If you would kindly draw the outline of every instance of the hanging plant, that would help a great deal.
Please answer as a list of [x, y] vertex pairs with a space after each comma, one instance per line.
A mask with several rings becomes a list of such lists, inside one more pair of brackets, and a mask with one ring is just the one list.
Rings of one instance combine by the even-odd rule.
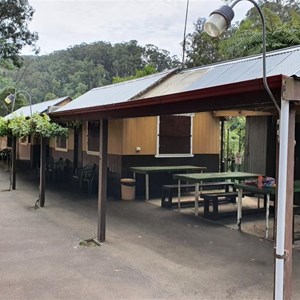
[[0, 136], [13, 136], [21, 138], [28, 136], [32, 134], [42, 137], [49, 138], [60, 135], [67, 136], [68, 134], [68, 128], [63, 127], [56, 123], [52, 122], [48, 115], [44, 114], [43, 115], [35, 114], [30, 118], [26, 118], [25, 116], [14, 116], [10, 119], [6, 119], [0, 116]]
[[8, 120], [3, 118], [4, 117], [0, 117], [0, 136], [2, 137], [10, 135], [9, 129], [8, 126]]
[[16, 116], [9, 120], [8, 123], [8, 128], [11, 135], [20, 138], [22, 138], [30, 135], [32, 132], [31, 120], [26, 118], [26, 117], [22, 115], [20, 116]]
[[56, 123], [52, 122], [49, 116], [45, 114], [40, 115], [38, 114], [34, 114], [31, 119], [34, 134], [43, 137], [48, 138], [56, 136], [62, 136], [60, 135], [67, 136], [68, 134], [68, 128], [63, 127]]
[[75, 121], [69, 121], [65, 123], [65, 126], [72, 129], [78, 129], [82, 126], [82, 122], [77, 120], [73, 120]]

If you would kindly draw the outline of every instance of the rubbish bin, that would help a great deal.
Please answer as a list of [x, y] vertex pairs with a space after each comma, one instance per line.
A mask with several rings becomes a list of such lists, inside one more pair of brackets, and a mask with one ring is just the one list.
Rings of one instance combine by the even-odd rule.
[[124, 200], [134, 200], [135, 198], [135, 188], [136, 180], [132, 178], [124, 178], [120, 180], [121, 184], [121, 199]]

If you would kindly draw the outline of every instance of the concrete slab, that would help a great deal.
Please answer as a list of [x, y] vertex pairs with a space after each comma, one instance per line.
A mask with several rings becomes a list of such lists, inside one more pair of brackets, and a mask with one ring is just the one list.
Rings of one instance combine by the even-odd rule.
[[[68, 191], [61, 186], [57, 189], [48, 189], [46, 193], [46, 208], [33, 209], [38, 192], [38, 183], [26, 175], [17, 177], [17, 190], [8, 192], [8, 173], [0, 169], [0, 287], [1, 299], [195, 299], [272, 299], [273, 287], [273, 245], [270, 241], [189, 215], [181, 214], [176, 211], [163, 209], [148, 202], [140, 201], [124, 201], [109, 199], [107, 206], [107, 242], [101, 247], [81, 247], [80, 241], [95, 237], [97, 228], [97, 197], [88, 197], [76, 190]], [[300, 299], [300, 253], [294, 250], [294, 282], [293, 299]]]

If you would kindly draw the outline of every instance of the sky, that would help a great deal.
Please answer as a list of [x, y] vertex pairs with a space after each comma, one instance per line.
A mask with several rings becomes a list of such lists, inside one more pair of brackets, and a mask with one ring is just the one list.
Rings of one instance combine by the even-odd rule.
[[[39, 37], [38, 45], [40, 48], [40, 55], [48, 54], [56, 50], [60, 50], [83, 43], [92, 43], [98, 41], [102, 41], [109, 42], [113, 44], [137, 40], [139, 45], [153, 44], [159, 48], [169, 51], [171, 55], [177, 55], [180, 59], [182, 55], [182, 42], [184, 34], [184, 29], [187, 0], [73, 0], [29, 0], [30, 5], [35, 9], [33, 20], [30, 22], [29, 29], [38, 33]], [[190, 33], [194, 31], [194, 24], [200, 16], [207, 18], [211, 12], [224, 4], [219, 0], [189, 0], [189, 4], [186, 33]], [[235, 7], [236, 18], [234, 20], [241, 18], [251, 7], [251, 3], [247, 1], [243, 1]], [[33, 54], [29, 48], [25, 48], [21, 54]]]

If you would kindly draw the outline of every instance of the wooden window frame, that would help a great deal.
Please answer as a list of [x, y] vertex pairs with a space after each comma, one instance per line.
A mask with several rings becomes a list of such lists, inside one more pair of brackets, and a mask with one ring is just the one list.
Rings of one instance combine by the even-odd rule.
[[190, 138], [190, 152], [188, 153], [177, 153], [163, 154], [159, 153], [160, 143], [160, 116], [157, 117], [157, 140], [156, 153], [155, 157], [158, 158], [175, 158], [188, 157], [192, 157], [194, 156], [193, 151], [193, 121], [195, 114], [193, 113], [189, 114], [172, 114], [172, 116], [189, 116], [191, 119]]
[[[96, 120], [90, 120], [92, 121], [87, 121], [86, 124], [86, 153], [90, 155], [99, 156], [100, 152], [100, 121]], [[98, 134], [99, 138], [98, 137], [99, 144], [98, 142], [99, 151], [89, 150], [89, 123], [92, 122], [99, 122], [99, 136]]]
[[[59, 147], [58, 144], [58, 137], [59, 136], [55, 137], [55, 149], [56, 151], [67, 152], [68, 150], [68, 137], [66, 137], [66, 145], [65, 149], [64, 147]], [[60, 137], [62, 137], [61, 135]]]
[[25, 136], [27, 137], [19, 138], [19, 143], [23, 145], [27, 145], [32, 143], [31, 142], [29, 138], [29, 136]]

